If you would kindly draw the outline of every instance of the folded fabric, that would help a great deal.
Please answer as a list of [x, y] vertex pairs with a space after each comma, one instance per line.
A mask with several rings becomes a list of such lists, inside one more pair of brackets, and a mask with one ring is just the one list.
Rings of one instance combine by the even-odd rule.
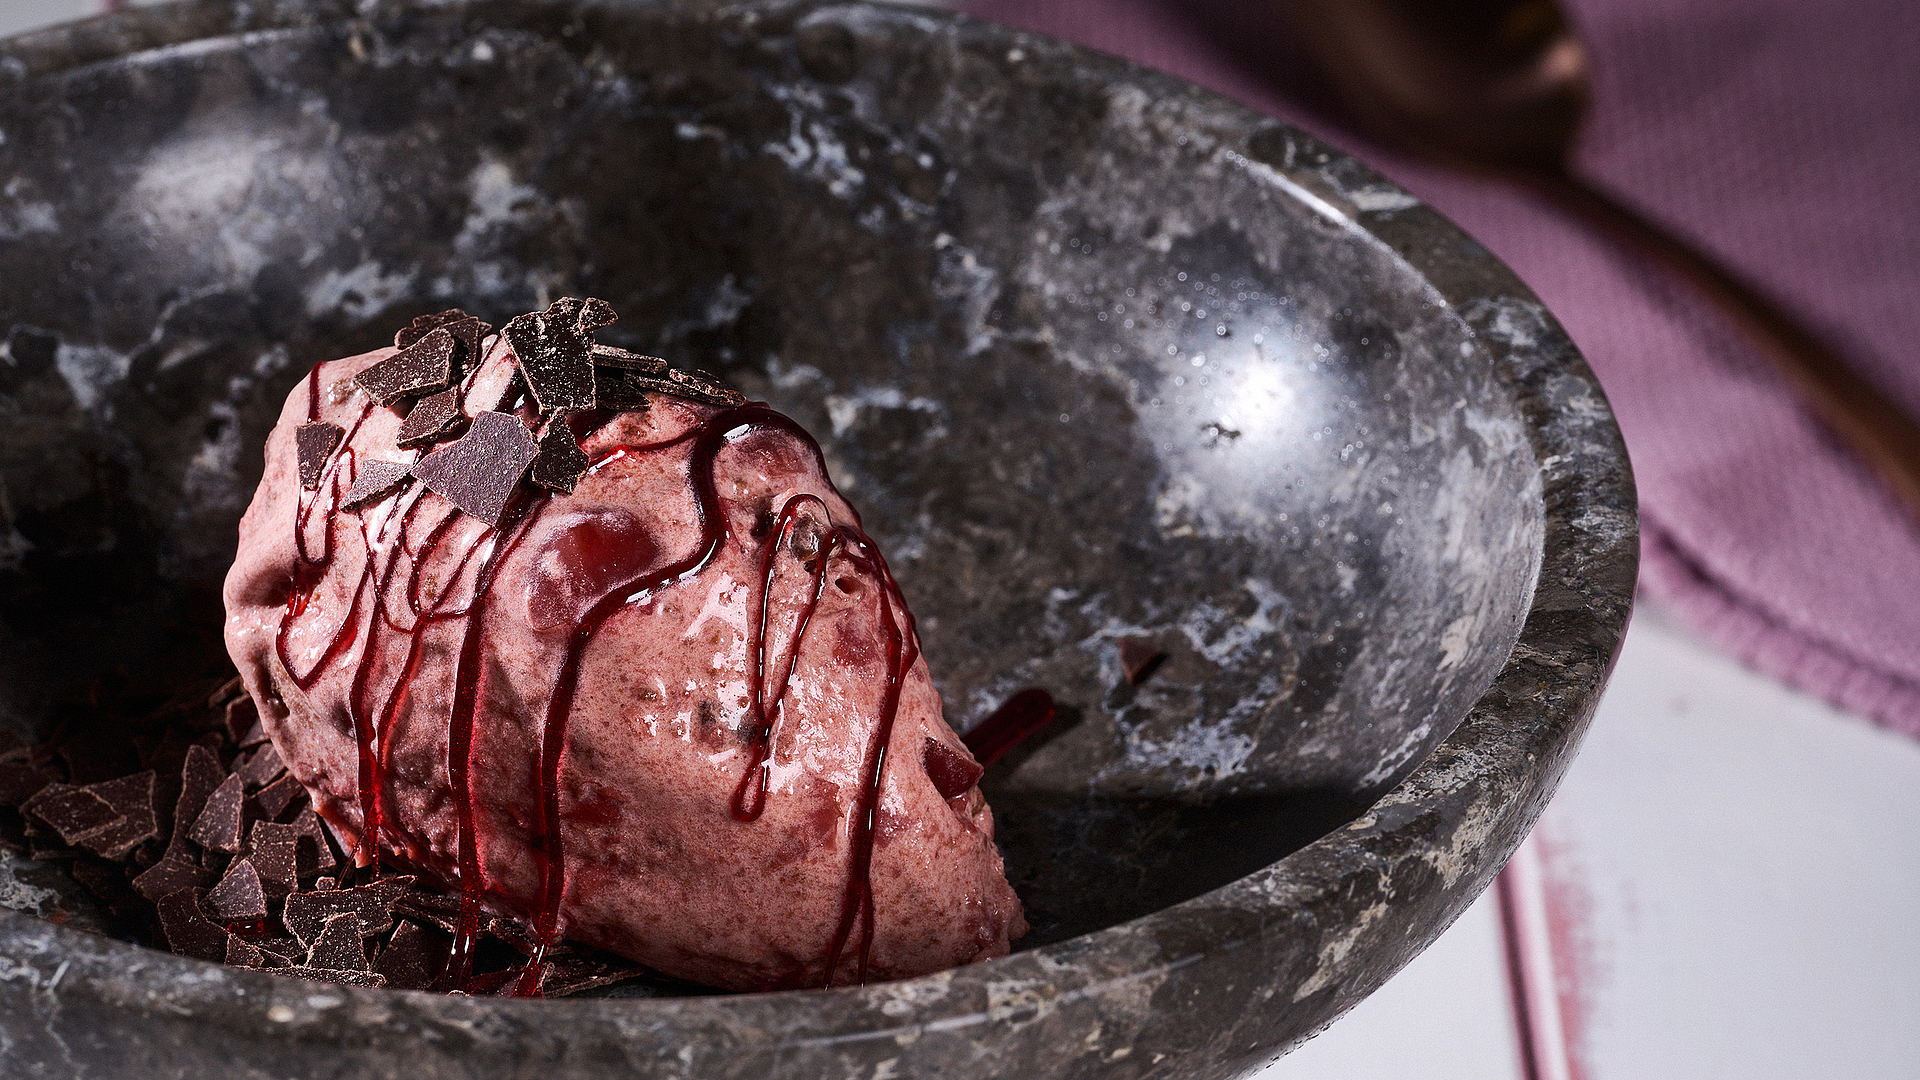
[[[1094, 47], [1184, 77], [1303, 127], [1358, 156], [1461, 225], [1520, 274], [1558, 317], [1598, 373], [1618, 416], [1636, 470], [1643, 515], [1643, 587], [1696, 629], [1761, 670], [1917, 737], [1920, 729], [1920, 528], [1690, 289], [1521, 190], [1394, 154], [1348, 129], [1283, 24], [1279, 0], [968, 0], [962, 10]], [[1904, 0], [1565, 0], [1594, 61], [1596, 93], [1575, 161], [1578, 172], [1721, 260], [1816, 331], [1907, 410], [1920, 415], [1920, 18]]]

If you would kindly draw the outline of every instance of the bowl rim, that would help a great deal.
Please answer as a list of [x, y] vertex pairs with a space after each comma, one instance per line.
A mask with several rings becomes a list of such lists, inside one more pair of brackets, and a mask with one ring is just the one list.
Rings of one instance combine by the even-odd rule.
[[[1599, 383], [1562, 329], [1514, 273], [1446, 219], [1361, 163], [1279, 121], [1186, 82], [1095, 51], [949, 12], [852, 0], [754, 0], [726, 5], [688, 0], [584, 2], [574, 5], [644, 8], [695, 18], [739, 19], [744, 11], [862, 9], [885, 18], [910, 18], [936, 32], [1067, 62], [1077, 78], [1124, 81], [1199, 105], [1223, 134], [1210, 152], [1363, 241], [1377, 243], [1431, 288], [1484, 347], [1501, 383], [1512, 391], [1540, 470], [1544, 519], [1540, 570], [1518, 640], [1500, 671], [1454, 732], [1357, 820], [1222, 888], [1125, 923], [981, 964], [873, 986], [693, 998], [542, 1001], [466, 998], [310, 983], [183, 958], [0, 911], [0, 960], [34, 989], [86, 996], [115, 1009], [182, 1014], [249, 1038], [325, 1040], [351, 1025], [445, 1035], [488, 1024], [533, 1040], [565, 1009], [569, 1039], [632, 1047], [645, 1035], [671, 1048], [702, 1032], [715, 1048], [738, 1043], [748, 1031], [779, 1032], [780, 1047], [829, 1046], [1021, 1023], [1065, 1006], [1123, 995], [1253, 940], [1306, 964], [1294, 1001], [1332, 993], [1336, 1015], [1363, 998], [1433, 939], [1488, 885], [1543, 809], [1586, 728], [1628, 625], [1638, 558], [1636, 499], [1626, 450]], [[298, 4], [282, 0], [183, 0], [155, 7], [133, 8], [0, 41], [0, 93], [95, 63], [192, 43], [202, 47], [403, 10], [478, 11], [468, 0], [422, 0], [362, 10], [343, 0]], [[1423, 873], [1446, 883], [1445, 911], [1433, 927], [1366, 963], [1344, 962], [1366, 927], [1342, 935], [1310, 917], [1364, 877], [1386, 891]], [[1313, 1032], [1291, 1031], [1262, 1051], [1272, 1056]], [[1244, 929], [1240, 937], [1220, 934], [1222, 916]], [[567, 5], [573, 0], [525, 0], [531, 6]]]

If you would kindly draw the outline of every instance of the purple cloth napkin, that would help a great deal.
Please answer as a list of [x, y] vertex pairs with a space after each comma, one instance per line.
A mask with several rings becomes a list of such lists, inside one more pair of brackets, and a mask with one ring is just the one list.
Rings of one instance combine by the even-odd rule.
[[[1294, 44], [1254, 0], [970, 0], [961, 10], [1089, 45], [1186, 78], [1289, 121], [1353, 152], [1454, 220], [1514, 268], [1555, 313], [1598, 373], [1616, 411], [1634, 463], [1642, 505], [1644, 588], [1694, 627], [1751, 664], [1843, 707], [1920, 737], [1920, 530], [1709, 309], [1683, 287], [1525, 193], [1397, 156], [1346, 129]], [[1565, 0], [1597, 70], [1596, 96], [1577, 157], [1577, 171], [1713, 254], [1807, 323], [1910, 411], [1920, 411], [1920, 9], [1904, 0]]]

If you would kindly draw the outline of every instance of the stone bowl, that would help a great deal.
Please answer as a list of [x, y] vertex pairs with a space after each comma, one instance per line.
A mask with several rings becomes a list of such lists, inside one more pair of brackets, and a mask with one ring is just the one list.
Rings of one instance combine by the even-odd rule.
[[[817, 0], [373, 3], [198, 0], [47, 30], [0, 46], [0, 720], [43, 733], [79, 687], [216, 663], [220, 582], [278, 403], [311, 362], [375, 346], [410, 316], [457, 303], [496, 321], [569, 293], [607, 297], [625, 316], [602, 339], [719, 371], [819, 432], [837, 478], [891, 552], [955, 727], [965, 729], [1022, 686], [1050, 688], [1064, 718], [988, 776], [1010, 873], [1035, 927], [1012, 957], [914, 980], [831, 991], [539, 1002], [349, 989], [206, 965], [21, 914], [0, 916], [0, 1057], [10, 1075], [268, 1076], [1215, 1077], [1256, 1070], [1342, 1014], [1420, 951], [1487, 886], [1553, 791], [1593, 710], [1627, 621], [1638, 546], [1629, 463], [1600, 388], [1559, 327], [1509, 271], [1441, 217], [1338, 151], [1191, 85], [1072, 47], [944, 13]], [[9, 856], [9, 907], [59, 908]], [[1122, 675], [1121, 638], [1166, 654], [1138, 686]]]

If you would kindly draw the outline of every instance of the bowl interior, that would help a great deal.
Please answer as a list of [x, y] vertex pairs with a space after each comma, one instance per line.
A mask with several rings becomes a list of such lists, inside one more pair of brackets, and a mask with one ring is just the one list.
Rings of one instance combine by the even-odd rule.
[[[1187, 153], [1181, 104], [1038, 77], [1015, 51], [980, 49], [957, 67], [923, 63], [930, 32], [910, 11], [765, 9], [752, 18], [798, 20], [782, 49], [667, 6], [476, 5], [412, 10], [375, 25], [321, 8], [305, 26], [159, 49], [27, 80], [0, 94], [0, 334], [0, 714], [17, 729], [46, 730], [95, 679], [133, 681], [220, 661], [218, 588], [279, 402], [312, 362], [377, 346], [412, 315], [458, 304], [495, 322], [568, 294], [606, 297], [624, 316], [601, 339], [721, 372], [819, 433], [838, 481], [890, 552], [954, 727], [965, 730], [1020, 687], [1045, 686], [1066, 708], [1060, 724], [992, 770], [988, 783], [1010, 872], [1042, 945], [1156, 910], [1270, 863], [1358, 813], [1454, 728], [1506, 660], [1532, 595], [1544, 527], [1538, 473], [1512, 393], [1425, 279], [1381, 244], [1261, 178], [1262, 161]], [[1139, 686], [1123, 677], [1119, 639], [1144, 638], [1167, 657]]]

